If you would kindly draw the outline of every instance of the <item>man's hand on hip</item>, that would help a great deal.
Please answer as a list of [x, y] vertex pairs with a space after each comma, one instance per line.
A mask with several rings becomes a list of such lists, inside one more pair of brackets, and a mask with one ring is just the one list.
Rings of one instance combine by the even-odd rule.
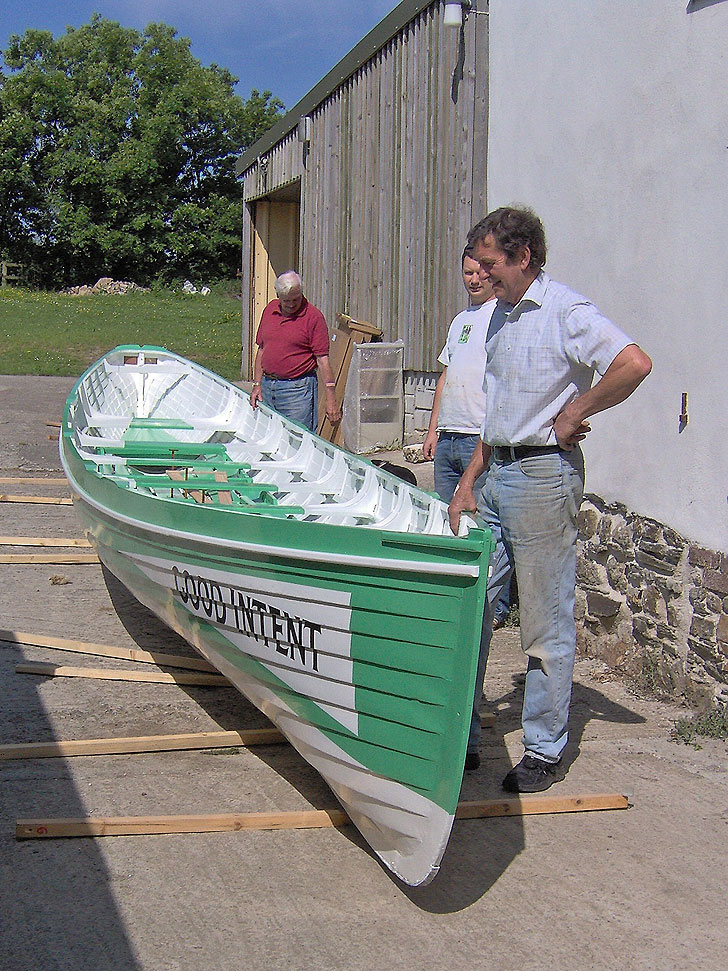
[[554, 432], [558, 445], [565, 450], [573, 450], [580, 442], [584, 440], [591, 429], [589, 422], [571, 414], [568, 405], [557, 415], [553, 422]]

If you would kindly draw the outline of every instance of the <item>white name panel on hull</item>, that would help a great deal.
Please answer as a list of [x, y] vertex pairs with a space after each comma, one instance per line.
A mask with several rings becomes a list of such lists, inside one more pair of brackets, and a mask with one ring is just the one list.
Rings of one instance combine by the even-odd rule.
[[244, 653], [257, 659], [287, 686], [311, 699], [344, 727], [358, 735], [358, 714], [355, 706], [350, 624], [350, 593], [276, 580], [242, 575], [186, 563], [178, 558], [172, 561], [136, 554], [127, 554], [153, 583], [169, 590], [175, 601], [190, 613], [207, 621]]

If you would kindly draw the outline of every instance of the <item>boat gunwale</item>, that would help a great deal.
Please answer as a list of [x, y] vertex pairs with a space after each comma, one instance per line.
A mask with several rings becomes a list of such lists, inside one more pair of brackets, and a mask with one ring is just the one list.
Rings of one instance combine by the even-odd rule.
[[[441, 561], [410, 560], [381, 558], [372, 556], [275, 546], [215, 536], [167, 526], [157, 526], [148, 520], [129, 516], [99, 501], [83, 488], [68, 466], [66, 456], [61, 448], [61, 460], [65, 473], [72, 488], [84, 502], [113, 520], [159, 536], [184, 540], [196, 545], [273, 556], [281, 558], [359, 567], [384, 572], [388, 570], [478, 578], [481, 572], [480, 564], [471, 565]], [[396, 537], [403, 536], [403, 545], [408, 545], [407, 539], [413, 535], [409, 533], [383, 532], [383, 545], [391, 546], [396, 545]], [[227, 508], [213, 510], [217, 516], [228, 512]], [[137, 498], [157, 501], [155, 497], [141, 495]], [[323, 529], [326, 524], [305, 524]], [[233, 511], [241, 515], [247, 513], [245, 509]], [[96, 474], [100, 481], [106, 480], [102, 474]]]

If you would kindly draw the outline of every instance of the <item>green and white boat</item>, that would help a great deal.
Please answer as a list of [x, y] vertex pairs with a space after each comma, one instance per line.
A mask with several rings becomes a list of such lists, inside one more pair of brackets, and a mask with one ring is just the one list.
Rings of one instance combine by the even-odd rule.
[[270, 719], [325, 780], [378, 857], [404, 882], [417, 886], [434, 878], [449, 837], [461, 784], [475, 682], [483, 606], [492, 541], [489, 533], [467, 520], [457, 538], [450, 531], [444, 502], [307, 431], [261, 404], [253, 410], [245, 392], [203, 368], [159, 347], [121, 346], [107, 353], [78, 380], [66, 403], [60, 439], [61, 458], [86, 533], [106, 567], [144, 604], [184, 637]]

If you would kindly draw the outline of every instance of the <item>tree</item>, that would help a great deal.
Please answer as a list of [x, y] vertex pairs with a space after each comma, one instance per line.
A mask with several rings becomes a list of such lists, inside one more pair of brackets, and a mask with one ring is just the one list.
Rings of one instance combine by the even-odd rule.
[[239, 260], [242, 206], [235, 174], [235, 159], [278, 119], [284, 105], [268, 91], [253, 90], [247, 102], [234, 93], [235, 76], [215, 64], [205, 68], [190, 53], [190, 42], [166, 24], [150, 24], [143, 33], [94, 15], [89, 24], [54, 39], [50, 32], [33, 30], [11, 37], [3, 57], [11, 72], [6, 76], [0, 72], [0, 250], [13, 260], [35, 263], [45, 284], [82, 283], [103, 274], [142, 282], [191, 276], [208, 280], [233, 275]]

